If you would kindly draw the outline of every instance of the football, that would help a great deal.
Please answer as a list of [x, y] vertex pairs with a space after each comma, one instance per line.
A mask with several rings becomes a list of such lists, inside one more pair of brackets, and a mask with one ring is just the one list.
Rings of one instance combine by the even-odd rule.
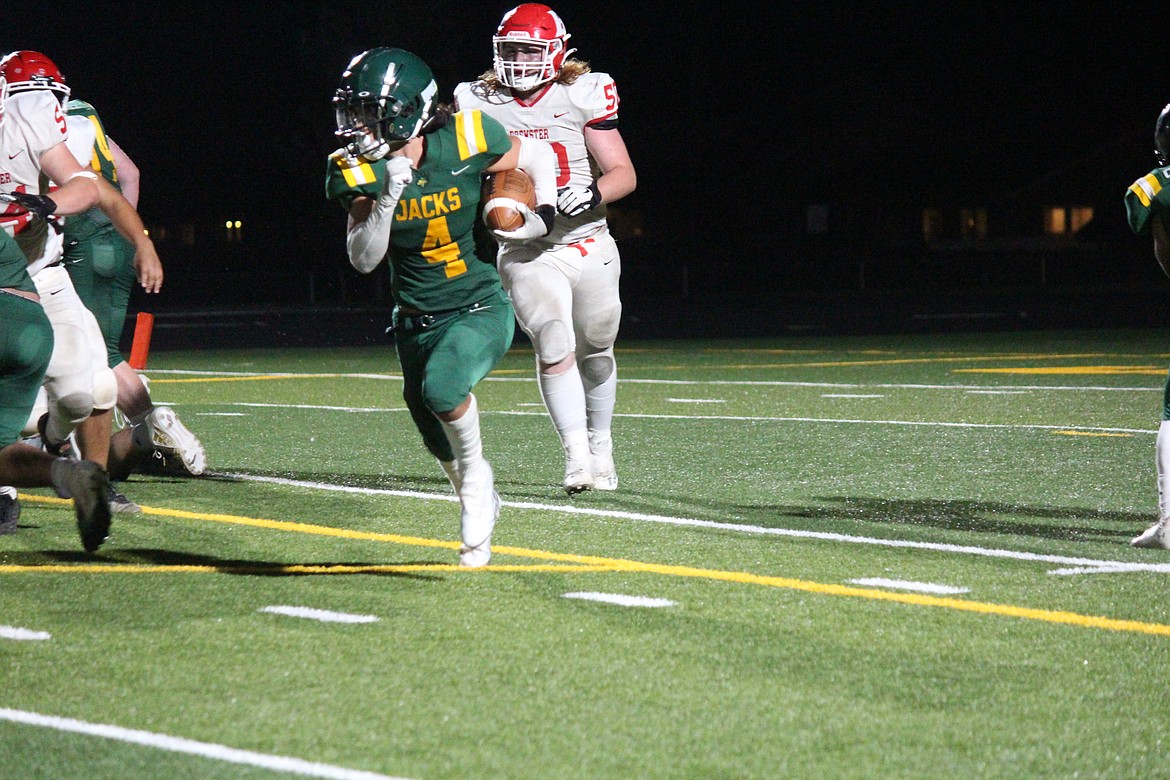
[[484, 206], [483, 213], [483, 221], [491, 229], [501, 231], [512, 231], [522, 226], [525, 218], [517, 208], [517, 204], [522, 203], [535, 210], [535, 191], [530, 177], [519, 168], [488, 175], [483, 183], [482, 198]]

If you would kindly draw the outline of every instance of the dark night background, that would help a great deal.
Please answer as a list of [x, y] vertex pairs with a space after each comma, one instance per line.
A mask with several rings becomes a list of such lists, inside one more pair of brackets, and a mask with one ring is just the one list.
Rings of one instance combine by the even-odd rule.
[[[1153, 167], [1152, 124], [1170, 93], [1163, 57], [1165, 7], [1156, 3], [1009, 3], [841, 2], [752, 4], [595, 2], [556, 2], [581, 58], [614, 75], [622, 98], [621, 129], [639, 173], [639, 190], [614, 208], [614, 222], [622, 221], [624, 332], [637, 335], [774, 333], [831, 329], [834, 321], [855, 329], [904, 327], [914, 311], [1035, 308], [1031, 324], [1047, 324], [1037, 300], [1054, 299], [1060, 312], [1094, 303], [1085, 286], [1116, 290], [1117, 308], [1096, 302], [1097, 324], [1159, 324], [1166, 281], [1156, 269], [1148, 241], [1128, 234], [1122, 201], [1126, 186]], [[324, 159], [334, 147], [330, 97], [350, 56], [376, 45], [409, 48], [432, 64], [442, 96], [490, 66], [490, 36], [509, 3], [294, 2], [282, 3], [58, 2], [49, 9], [7, 9], [0, 24], [0, 51], [35, 48], [57, 61], [77, 96], [95, 104], [109, 131], [144, 173], [140, 210], [157, 241], [168, 275], [163, 295], [131, 304], [165, 313], [201, 309], [386, 307], [383, 288], [349, 270], [344, 251], [344, 215], [323, 199]], [[1092, 253], [1009, 256], [1010, 233], [991, 251], [931, 252], [921, 246], [921, 208], [987, 207], [995, 227], [1036, 201], [1093, 206]], [[831, 230], [825, 236], [805, 236], [805, 209], [811, 202], [828, 204]], [[222, 224], [229, 217], [245, 220], [244, 242], [225, 245]], [[201, 225], [194, 247], [174, 240], [183, 221]], [[1017, 279], [1005, 270], [1035, 264], [1044, 271]], [[702, 312], [728, 314], [696, 330]]]

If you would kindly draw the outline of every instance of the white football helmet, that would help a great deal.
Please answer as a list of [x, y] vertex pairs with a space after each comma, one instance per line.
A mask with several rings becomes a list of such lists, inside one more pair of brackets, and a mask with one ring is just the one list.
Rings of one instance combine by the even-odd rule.
[[4, 104], [8, 93], [7, 82], [2, 73], [0, 73], [0, 126], [2, 126], [4, 122]]
[[510, 88], [522, 92], [530, 91], [556, 78], [567, 56], [576, 50], [566, 48], [569, 37], [562, 19], [548, 6], [536, 3], [526, 3], [516, 7], [505, 14], [493, 38], [494, 70], [501, 83]]

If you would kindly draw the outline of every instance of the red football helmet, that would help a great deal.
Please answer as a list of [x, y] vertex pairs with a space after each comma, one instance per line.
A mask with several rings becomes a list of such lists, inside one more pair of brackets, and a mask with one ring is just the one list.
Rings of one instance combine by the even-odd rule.
[[4, 102], [8, 92], [6, 79], [1, 72], [0, 74], [0, 126], [2, 126], [4, 122]]
[[19, 50], [11, 53], [0, 59], [0, 73], [7, 81], [9, 95], [21, 92], [40, 89], [50, 90], [55, 93], [63, 106], [68, 100], [71, 92], [62, 73], [55, 63], [43, 53], [27, 50]]
[[514, 8], [505, 14], [493, 39], [495, 73], [503, 85], [525, 93], [557, 78], [565, 59], [576, 49], [567, 49], [567, 41], [570, 37], [561, 18], [548, 6], [536, 3], [525, 3]]

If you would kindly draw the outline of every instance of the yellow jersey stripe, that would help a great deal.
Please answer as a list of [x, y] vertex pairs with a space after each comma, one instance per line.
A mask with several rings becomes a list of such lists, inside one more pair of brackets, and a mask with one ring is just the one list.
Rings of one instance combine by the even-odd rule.
[[376, 177], [372, 168], [368, 163], [364, 162], [356, 166], [352, 167], [340, 165], [344, 177], [347, 184], [352, 187], [360, 185], [375, 183]]
[[1153, 200], [1162, 188], [1161, 184], [1155, 175], [1151, 173], [1135, 182], [1129, 189], [1137, 196], [1142, 206], [1148, 208]]
[[487, 143], [484, 133], [482, 121], [482, 112], [477, 110], [459, 112], [456, 116], [459, 129], [457, 133], [458, 149], [460, 160], [465, 160], [472, 156], [485, 152], [487, 148]]

